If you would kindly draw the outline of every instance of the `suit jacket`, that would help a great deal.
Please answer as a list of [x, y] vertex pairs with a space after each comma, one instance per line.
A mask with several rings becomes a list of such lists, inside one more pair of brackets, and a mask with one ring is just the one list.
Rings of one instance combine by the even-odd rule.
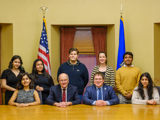
[[[52, 105], [56, 102], [62, 102], [62, 92], [60, 84], [59, 85], [53, 86], [50, 88], [50, 92], [49, 95], [46, 100], [46, 104]], [[67, 91], [67, 100], [68, 102], [72, 102], [73, 105], [78, 104], [80, 104], [81, 101], [80, 100], [78, 93], [77, 87], [73, 86], [68, 84]]]
[[[103, 84], [103, 100], [105, 101], [107, 101], [111, 104], [109, 105], [119, 104], [119, 100], [115, 92], [112, 87], [105, 84]], [[85, 93], [83, 97], [83, 102], [84, 104], [93, 105], [91, 104], [95, 101], [97, 101], [97, 93], [96, 86], [94, 85], [90, 86], [89, 85], [86, 89]]]

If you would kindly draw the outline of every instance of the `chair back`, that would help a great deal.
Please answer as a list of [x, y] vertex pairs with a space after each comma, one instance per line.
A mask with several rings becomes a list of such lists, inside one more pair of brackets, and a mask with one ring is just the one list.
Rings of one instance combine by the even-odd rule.
[[160, 86], [156, 86], [156, 87], [158, 90], [160, 96]]
[[41, 91], [37, 91], [39, 95], [40, 101], [41, 99], [41, 104], [43, 104], [42, 93]]

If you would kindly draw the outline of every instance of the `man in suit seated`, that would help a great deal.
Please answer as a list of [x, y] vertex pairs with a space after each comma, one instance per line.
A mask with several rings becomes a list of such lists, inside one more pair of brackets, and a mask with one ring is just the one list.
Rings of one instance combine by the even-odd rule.
[[112, 87], [105, 84], [104, 83], [104, 77], [103, 73], [99, 72], [96, 72], [94, 75], [94, 85], [87, 87], [85, 93], [83, 97], [83, 103], [89, 105], [103, 106], [110, 105], [118, 104], [119, 102], [119, 100], [115, 92]]
[[80, 99], [78, 95], [78, 92], [77, 87], [67, 84], [69, 83], [69, 79], [67, 74], [63, 73], [61, 73], [58, 78], [59, 80], [59, 85], [53, 86], [51, 87], [49, 96], [48, 97], [46, 100], [46, 103], [50, 105], [54, 105], [60, 107], [66, 107], [70, 105], [80, 104]]

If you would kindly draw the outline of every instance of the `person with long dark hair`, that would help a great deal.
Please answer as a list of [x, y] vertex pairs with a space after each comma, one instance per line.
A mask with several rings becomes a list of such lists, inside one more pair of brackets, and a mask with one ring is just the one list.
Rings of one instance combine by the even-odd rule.
[[20, 73], [21, 73], [25, 72], [24, 68], [22, 66], [23, 63], [21, 57], [18, 55], [14, 55], [11, 59], [9, 63], [8, 69], [4, 70], [1, 76], [2, 82], [2, 88], [5, 88], [6, 89], [5, 96], [5, 104], [8, 105], [8, 102], [11, 97], [13, 93], [16, 89], [16, 85], [17, 85]]
[[140, 77], [140, 78], [139, 82], [138, 87], [135, 88], [133, 92], [132, 99], [132, 104], [147, 104], [154, 105], [159, 103], [159, 94], [157, 88], [153, 86], [153, 82], [151, 77], [149, 73], [145, 72], [147, 73], [143, 73]]
[[105, 77], [104, 82], [106, 84], [113, 87], [115, 86], [115, 79], [114, 72], [113, 68], [107, 65], [107, 56], [106, 52], [100, 51], [102, 52], [99, 52], [98, 56], [100, 65], [96, 66], [93, 68], [90, 80], [90, 85], [92, 85], [95, 83], [93, 81], [94, 77], [93, 77], [96, 72], [100, 72], [103, 73], [104, 77]]
[[42, 99], [41, 103], [44, 104], [47, 97], [48, 97], [49, 93], [50, 87], [54, 85], [54, 83], [52, 77], [46, 72], [44, 64], [42, 60], [40, 59], [36, 59], [33, 64], [32, 70], [31, 77], [34, 81], [35, 88], [37, 91], [41, 91], [42, 95]]
[[[21, 73], [20, 76], [19, 80], [18, 81], [16, 89], [8, 103], [10, 105], [16, 105], [18, 107], [25, 107], [35, 105], [39, 105], [40, 103], [40, 99], [38, 93], [34, 88], [34, 83], [30, 76], [26, 71], [25, 73]], [[16, 99], [16, 103], [15, 101]]]

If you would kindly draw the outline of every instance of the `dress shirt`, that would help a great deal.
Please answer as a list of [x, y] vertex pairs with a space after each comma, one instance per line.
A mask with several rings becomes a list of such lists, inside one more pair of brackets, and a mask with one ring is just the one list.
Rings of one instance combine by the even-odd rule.
[[[99, 89], [101, 89], [101, 95], [103, 101], [103, 86]], [[98, 101], [99, 92], [98, 91], [98, 87], [96, 87], [97, 95], [97, 99]], [[91, 104], [94, 105], [95, 105], [96, 101], [95, 101]], [[109, 105], [111, 104], [107, 101], [106, 100], [108, 106]]]
[[[133, 64], [129, 67], [134, 67]], [[128, 67], [125, 65], [124, 63], [124, 67]]]
[[[67, 101], [67, 86], [65, 89], [66, 98], [66, 103]], [[63, 99], [63, 90], [64, 88], [61, 87], [62, 97]]]

